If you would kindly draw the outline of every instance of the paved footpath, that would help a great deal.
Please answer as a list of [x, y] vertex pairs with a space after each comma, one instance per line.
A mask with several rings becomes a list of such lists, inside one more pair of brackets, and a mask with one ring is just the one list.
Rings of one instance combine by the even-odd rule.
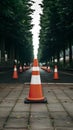
[[13, 84], [6, 84], [2, 83], [4, 84], [0, 84], [0, 130], [73, 130], [73, 85], [66, 84], [68, 85], [62, 84], [42, 84], [43, 91], [44, 93], [44, 97], [46, 97], [48, 102], [47, 104], [24, 104], [24, 97], [25, 99], [28, 95], [29, 89], [29, 84], [17, 84], [19, 83]]

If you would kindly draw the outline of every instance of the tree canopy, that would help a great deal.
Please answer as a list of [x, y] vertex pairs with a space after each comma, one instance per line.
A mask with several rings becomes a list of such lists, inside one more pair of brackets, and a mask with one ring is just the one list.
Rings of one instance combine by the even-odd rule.
[[31, 8], [33, 1], [29, 0], [0, 0], [0, 40], [1, 42], [2, 38], [5, 43], [6, 44], [7, 42], [7, 47], [13, 45], [18, 49], [18, 56], [20, 61], [22, 62], [26, 61], [24, 62], [31, 62], [31, 61], [33, 57], [33, 51], [32, 38], [32, 34], [31, 30], [33, 26], [31, 23], [32, 19], [31, 15], [33, 12], [33, 10]]
[[73, 30], [73, 16], [72, 18], [73, 14], [73, 0], [43, 0], [41, 5], [40, 5], [43, 11], [43, 13], [41, 15], [40, 24], [41, 28], [39, 38], [40, 39], [39, 42], [39, 47], [38, 56], [40, 61], [45, 62], [49, 61], [53, 59], [57, 58], [59, 62], [61, 52], [63, 52], [63, 56], [64, 62], [65, 64], [65, 49], [68, 48], [69, 48], [70, 51], [69, 56], [69, 62], [71, 66], [72, 62], [72, 53], [73, 37], [72, 38]]

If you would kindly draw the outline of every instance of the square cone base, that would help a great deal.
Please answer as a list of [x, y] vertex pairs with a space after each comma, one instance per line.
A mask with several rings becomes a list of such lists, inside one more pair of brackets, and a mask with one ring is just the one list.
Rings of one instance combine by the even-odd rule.
[[28, 103], [26, 104], [33, 103], [47, 103], [47, 99], [45, 98], [42, 100], [28, 100], [26, 97], [24, 103]]

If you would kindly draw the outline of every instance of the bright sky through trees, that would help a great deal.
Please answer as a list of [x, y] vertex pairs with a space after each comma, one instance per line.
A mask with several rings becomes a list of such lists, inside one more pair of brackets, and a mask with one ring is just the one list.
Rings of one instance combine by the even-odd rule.
[[34, 0], [35, 3], [33, 4], [32, 9], [34, 9], [35, 10], [32, 16], [33, 19], [32, 22], [34, 25], [32, 31], [33, 35], [33, 39], [34, 53], [34, 57], [37, 57], [38, 47], [39, 43], [39, 39], [38, 39], [40, 27], [39, 25], [40, 21], [39, 22], [40, 18], [40, 13], [42, 13], [42, 11], [40, 5], [39, 4], [43, 1], [41, 0]]

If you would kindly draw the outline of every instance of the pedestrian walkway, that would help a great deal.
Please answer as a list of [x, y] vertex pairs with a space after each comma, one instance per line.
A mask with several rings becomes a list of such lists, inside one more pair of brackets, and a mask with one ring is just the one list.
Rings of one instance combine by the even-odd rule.
[[29, 85], [28, 83], [22, 84], [14, 83], [16, 84], [6, 84], [2, 83], [1, 85], [0, 83], [0, 130], [73, 130], [73, 84], [46, 84], [42, 84], [44, 96], [47, 98], [48, 103], [45, 104], [45, 103], [24, 104], [24, 100], [27, 96], [29, 92]]

